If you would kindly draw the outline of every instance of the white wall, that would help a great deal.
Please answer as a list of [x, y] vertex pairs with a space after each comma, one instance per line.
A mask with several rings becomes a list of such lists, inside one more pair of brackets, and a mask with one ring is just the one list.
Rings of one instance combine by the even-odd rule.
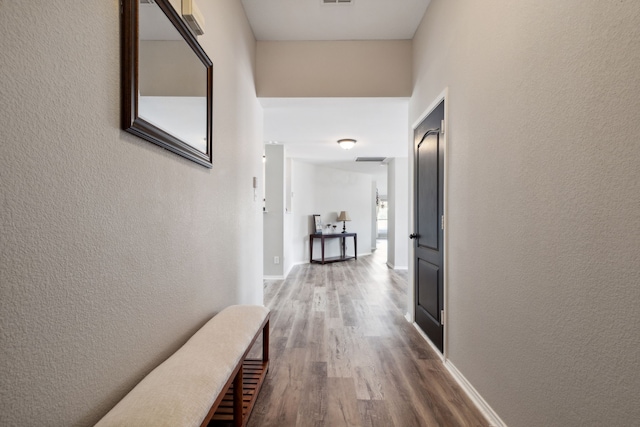
[[388, 162], [388, 222], [387, 263], [389, 267], [396, 269], [407, 269], [409, 264], [408, 257], [409, 239], [408, 241], [409, 230], [414, 228], [409, 226], [409, 215], [408, 211], [409, 201], [408, 162], [408, 158], [394, 158]]
[[640, 347], [637, 335], [640, 328], [640, 208], [638, 202], [640, 183], [640, 2], [522, 0], [518, 2], [495, 0], [486, 2], [433, 0], [414, 40], [414, 94], [410, 103], [410, 120], [413, 124], [444, 89], [448, 87], [446, 244], [447, 262], [446, 355], [509, 426], [635, 426], [640, 418]]
[[373, 179], [371, 189], [371, 201], [370, 205], [371, 213], [371, 226], [370, 224], [371, 232], [371, 250], [373, 251], [377, 249], [377, 217], [376, 219], [377, 213], [376, 199], [377, 191], [377, 183], [374, 176]]
[[257, 51], [257, 93], [261, 97], [411, 97], [412, 81], [412, 44], [410, 40], [387, 40], [378, 41], [259, 41]]
[[[372, 217], [371, 208], [372, 198], [371, 191], [373, 179], [370, 175], [330, 168], [323, 166], [310, 164], [295, 160], [292, 162], [294, 179], [292, 185], [294, 194], [292, 219], [293, 223], [293, 231], [291, 235], [292, 259], [293, 264], [309, 262], [309, 233], [313, 231], [311, 227], [311, 215], [320, 213], [323, 223], [338, 224], [336, 232], [342, 232], [342, 222], [336, 221], [337, 216], [342, 209], [348, 211], [352, 220], [346, 223], [347, 231], [358, 233], [358, 255], [371, 254], [371, 225]], [[326, 243], [325, 256], [339, 256], [339, 250], [336, 242]], [[314, 250], [314, 258], [320, 259], [320, 245], [317, 241]], [[353, 248], [349, 247], [348, 253], [351, 254]], [[351, 239], [347, 239], [348, 245], [351, 245]]]
[[239, 1], [225, 0], [198, 4], [207, 18], [207, 34], [199, 39], [214, 62], [214, 169], [207, 169], [120, 130], [120, 19], [118, 1], [77, 2], [71, 8], [59, 2], [0, 2], [0, 100], [0, 225], [0, 323], [1, 327], [0, 364], [0, 426], [27, 426], [38, 422], [53, 426], [92, 425], [147, 373], [174, 351], [215, 312], [232, 303], [262, 303], [261, 203], [253, 200], [252, 177], [261, 175], [262, 113], [253, 85], [255, 42]]
[[316, 207], [315, 198], [315, 181], [316, 167], [317, 166], [294, 160], [292, 162], [292, 176], [296, 178], [292, 180], [292, 189], [293, 193], [292, 204], [292, 212], [289, 216], [292, 222], [292, 228], [290, 240], [290, 244], [291, 250], [290, 255], [292, 263], [297, 264], [309, 262], [309, 235], [313, 230], [311, 215], [321, 213], [315, 211]]
[[[266, 157], [265, 168], [265, 203], [266, 211], [263, 215], [264, 220], [263, 231], [264, 238], [263, 259], [264, 277], [283, 278], [284, 239], [285, 173], [285, 149], [283, 145], [265, 145], [264, 149]], [[274, 263], [274, 256], [279, 258], [279, 264]]]
[[282, 264], [283, 278], [285, 278], [294, 266], [294, 256], [292, 244], [293, 239], [294, 223], [294, 219], [291, 213], [285, 213], [283, 220], [283, 249]]

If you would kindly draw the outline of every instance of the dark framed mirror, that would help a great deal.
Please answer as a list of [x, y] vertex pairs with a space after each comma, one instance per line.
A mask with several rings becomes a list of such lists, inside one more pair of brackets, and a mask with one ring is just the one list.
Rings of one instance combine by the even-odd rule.
[[122, 0], [122, 129], [207, 167], [212, 168], [212, 142], [213, 130], [212, 97], [213, 64], [180, 16], [167, 0]]

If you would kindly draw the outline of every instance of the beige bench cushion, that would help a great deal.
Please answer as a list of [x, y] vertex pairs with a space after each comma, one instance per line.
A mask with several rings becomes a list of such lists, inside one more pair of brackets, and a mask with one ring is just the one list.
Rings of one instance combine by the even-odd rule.
[[270, 311], [266, 307], [256, 306], [240, 305], [227, 307], [208, 322], [197, 332], [174, 354], [150, 373], [109, 412], [98, 422], [97, 427], [118, 426], [124, 427], [159, 426], [200, 426], [218, 396]]

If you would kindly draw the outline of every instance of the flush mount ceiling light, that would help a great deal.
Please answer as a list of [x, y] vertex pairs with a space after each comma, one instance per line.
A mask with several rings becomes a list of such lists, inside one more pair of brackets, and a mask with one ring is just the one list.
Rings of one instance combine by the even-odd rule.
[[354, 139], [341, 139], [336, 142], [340, 145], [340, 147], [346, 150], [353, 148], [353, 147], [357, 141]]

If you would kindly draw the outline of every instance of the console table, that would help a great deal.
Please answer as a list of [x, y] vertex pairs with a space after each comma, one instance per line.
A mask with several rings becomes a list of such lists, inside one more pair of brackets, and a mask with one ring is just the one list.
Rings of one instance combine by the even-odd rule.
[[[309, 241], [310, 249], [310, 263], [318, 263], [322, 264], [334, 262], [339, 262], [351, 259], [357, 259], [357, 233], [341, 233], [329, 234], [315, 233], [310, 235]], [[340, 240], [340, 248], [341, 252], [339, 257], [333, 257], [325, 258], [325, 240], [339, 238]], [[313, 260], [313, 247], [314, 239], [320, 239], [321, 243], [321, 260]], [[346, 256], [346, 237], [352, 237], [354, 244], [354, 256]]]

